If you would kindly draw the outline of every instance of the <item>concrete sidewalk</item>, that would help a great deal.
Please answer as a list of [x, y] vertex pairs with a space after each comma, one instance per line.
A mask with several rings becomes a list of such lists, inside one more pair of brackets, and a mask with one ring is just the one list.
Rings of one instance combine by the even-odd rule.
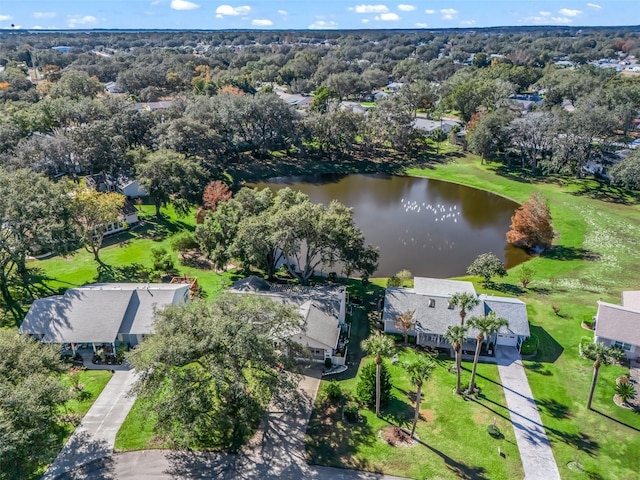
[[131, 370], [126, 371], [116, 371], [112, 377], [54, 461], [42, 477], [43, 480], [51, 480], [63, 474], [112, 454], [117, 433], [134, 403], [135, 397], [127, 395], [136, 378], [135, 372]]
[[560, 480], [559, 472], [545, 431], [542, 425], [540, 414], [532, 394], [519, 353], [514, 347], [499, 346], [496, 350], [498, 369], [505, 395], [525, 475], [525, 480]]

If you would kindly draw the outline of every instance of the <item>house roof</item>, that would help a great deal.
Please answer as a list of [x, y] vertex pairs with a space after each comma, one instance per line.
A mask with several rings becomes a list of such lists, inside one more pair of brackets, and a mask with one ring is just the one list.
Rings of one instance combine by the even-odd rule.
[[83, 343], [87, 342], [102, 343], [113, 342], [116, 338], [131, 297], [131, 291], [116, 290], [100, 291], [79, 288], [67, 290], [64, 296], [59, 296], [38, 300], [33, 303], [20, 328], [20, 333], [44, 335], [43, 341], [49, 343]]
[[[473, 284], [470, 282], [419, 277], [414, 277], [414, 288], [389, 287], [386, 291], [383, 318], [383, 322], [394, 322], [400, 313], [413, 310], [416, 323], [416, 329], [422, 333], [444, 335], [449, 326], [459, 325], [460, 317], [458, 308], [449, 308], [449, 299], [454, 293], [461, 292], [476, 294]], [[467, 313], [467, 319], [473, 316], [484, 316], [492, 310], [499, 317], [509, 320], [509, 326], [501, 328], [500, 333], [509, 333], [525, 337], [530, 335], [529, 325], [525, 303], [517, 299], [483, 295], [479, 295], [479, 304]], [[468, 337], [475, 337], [479, 331], [470, 328]]]
[[269, 291], [271, 288], [269, 283], [263, 279], [258, 277], [252, 274], [251, 276], [238, 280], [232, 284], [232, 289], [238, 291], [247, 292], [245, 291], [254, 292]]
[[[345, 300], [345, 288], [325, 285], [317, 286], [307, 286], [272, 284], [257, 277], [248, 277], [234, 283], [230, 292], [239, 293], [250, 293], [266, 296], [275, 301], [298, 307], [300, 314], [304, 321], [305, 331], [304, 336], [331, 349], [336, 348], [340, 331], [340, 316], [342, 304]], [[247, 284], [261, 287], [257, 289], [247, 288]], [[292, 337], [300, 336], [300, 332], [296, 332]]]
[[[449, 308], [449, 297], [416, 293], [415, 289], [392, 287], [386, 290], [383, 321], [395, 321], [399, 314], [411, 310], [415, 311], [414, 318], [416, 322], [416, 329], [422, 333], [444, 335], [449, 326], [459, 325], [460, 321], [459, 309]], [[467, 317], [484, 315], [484, 306], [481, 304], [467, 313]]]
[[625, 291], [622, 295], [622, 305], [627, 309], [635, 311], [640, 312], [640, 291]]
[[43, 341], [49, 343], [106, 343], [113, 342], [119, 333], [144, 334], [153, 333], [153, 323], [155, 310], [173, 304], [180, 303], [189, 296], [189, 284], [99, 283], [67, 290], [63, 296], [55, 296], [37, 300], [33, 303], [19, 330], [23, 334], [43, 335]]
[[529, 337], [530, 331], [526, 307], [526, 304], [520, 300], [512, 298], [481, 295], [480, 297], [485, 306], [485, 315], [492, 311], [496, 314], [497, 317], [508, 319], [509, 325], [500, 329], [500, 333], [510, 333], [515, 335]]
[[622, 306], [603, 302], [598, 302], [598, 310], [596, 318], [595, 336], [613, 340], [617, 340], [636, 345], [640, 345], [640, 311], [635, 311]]
[[462, 292], [470, 293], [475, 295], [476, 293], [472, 283], [467, 281], [446, 280], [440, 279], [420, 277], [414, 277], [414, 289], [416, 293], [423, 295], [437, 296], [444, 297], [449, 297], [455, 293]]

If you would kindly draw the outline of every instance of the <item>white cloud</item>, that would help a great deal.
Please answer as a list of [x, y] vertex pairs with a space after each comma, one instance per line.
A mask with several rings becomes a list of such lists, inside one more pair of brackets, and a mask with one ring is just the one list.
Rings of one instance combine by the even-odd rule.
[[34, 12], [32, 17], [39, 19], [51, 19], [56, 17], [56, 12]]
[[597, 4], [591, 3], [587, 3], [586, 6], [595, 9], [602, 9], [602, 6], [601, 6]]
[[161, 0], [154, 0], [149, 3], [150, 6], [156, 6], [160, 4], [161, 2]]
[[558, 24], [568, 24], [572, 23], [573, 20], [567, 17], [551, 17], [552, 22]]
[[286, 15], [284, 16], [288, 15], [288, 12], [285, 10], [281, 10], [283, 9], [277, 11], [277, 13], [281, 15]]
[[201, 6], [200, 5], [186, 0], [171, 0], [170, 7], [175, 10], [184, 11], [192, 10], [197, 9]]
[[217, 7], [216, 12], [218, 18], [222, 18], [224, 16], [234, 16], [247, 15], [251, 10], [251, 6], [243, 6], [233, 7], [229, 5], [224, 4]]
[[338, 25], [336, 22], [332, 21], [317, 20], [308, 27], [310, 29], [334, 29], [338, 27]]
[[436, 10], [431, 9], [427, 9], [426, 11], [425, 9], [425, 13], [429, 15], [431, 15], [436, 13]]
[[428, 24], [426, 23], [416, 23], [415, 26], [419, 28], [427, 28], [428, 26]]
[[0, 21], [7, 21], [12, 19], [13, 17], [9, 15], [0, 15]]
[[574, 17], [583, 13], [583, 12], [579, 10], [573, 9], [562, 8], [557, 12], [561, 15], [568, 17]]
[[400, 4], [399, 3], [398, 8], [401, 11], [405, 11], [407, 12], [416, 10], [416, 8], [414, 5], [406, 4]]
[[367, 5], [363, 4], [355, 6], [355, 12], [360, 14], [375, 13], [385, 13], [389, 11], [388, 6], [379, 4], [377, 5]]
[[552, 13], [548, 11], [541, 11], [540, 10], [539, 15], [544, 17], [551, 16]]
[[460, 22], [460, 25], [465, 26], [471, 26], [475, 24], [477, 22], [474, 20], [465, 20]]
[[389, 12], [388, 13], [384, 13], [380, 15], [375, 16], [374, 20], [379, 21], [396, 21], [400, 19], [400, 18], [397, 13]]
[[95, 25], [98, 21], [96, 17], [87, 15], [83, 16], [84, 15], [67, 15], [67, 23], [70, 28], [75, 28], [81, 25]]
[[452, 8], [448, 8], [446, 9], [441, 9], [440, 12], [442, 14], [442, 18], [446, 20], [452, 20], [457, 16], [458, 12], [458, 11]]
[[370, 20], [366, 18], [364, 18], [360, 21], [364, 24], [370, 23], [369, 22]]
[[253, 19], [250, 23], [254, 26], [259, 26], [261, 27], [270, 26], [274, 25], [272, 21], [268, 19]]

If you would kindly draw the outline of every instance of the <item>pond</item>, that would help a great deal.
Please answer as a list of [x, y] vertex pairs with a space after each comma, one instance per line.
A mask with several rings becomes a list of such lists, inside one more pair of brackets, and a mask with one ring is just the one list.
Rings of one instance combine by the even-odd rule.
[[503, 260], [509, 269], [529, 259], [525, 252], [506, 243], [505, 234], [510, 225], [510, 219], [519, 204], [488, 192], [447, 182], [415, 177], [353, 174], [355, 175], [327, 175], [307, 177], [280, 177], [248, 185], [260, 189], [269, 187], [276, 190], [287, 187], [306, 193], [312, 201], [327, 204], [334, 199], [353, 208], [355, 222], [364, 234], [367, 242], [378, 247], [380, 252], [379, 267], [374, 276], [390, 276], [403, 269], [409, 269], [414, 275], [441, 278], [465, 275], [467, 268], [480, 253], [492, 252]]

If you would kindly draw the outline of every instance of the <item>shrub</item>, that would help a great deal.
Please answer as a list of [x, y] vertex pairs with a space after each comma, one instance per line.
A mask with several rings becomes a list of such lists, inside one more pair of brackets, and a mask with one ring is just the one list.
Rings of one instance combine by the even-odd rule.
[[325, 368], [327, 369], [331, 368], [332, 364], [332, 362], [331, 358], [327, 357], [326, 359], [325, 357], [324, 364]]
[[387, 279], [387, 287], [401, 287], [402, 285], [402, 280], [398, 277], [399, 276], [393, 275]]
[[342, 390], [341, 385], [334, 380], [332, 380], [326, 385], [325, 390], [325, 394], [327, 399], [332, 402], [337, 402], [342, 398], [343, 394]]
[[621, 400], [625, 403], [635, 398], [636, 394], [634, 385], [630, 383], [618, 383], [615, 388], [616, 395], [618, 395]]
[[503, 435], [500, 430], [495, 424], [492, 424], [487, 427], [487, 431], [490, 436], [497, 439], [503, 438]]
[[345, 406], [343, 410], [343, 415], [345, 420], [351, 423], [357, 423], [360, 419], [358, 403], [354, 402], [348, 402]]
[[518, 247], [530, 250], [547, 250], [551, 245], [554, 234], [551, 222], [551, 217], [547, 203], [543, 196], [538, 193], [533, 193], [523, 205], [517, 209], [511, 220], [511, 229], [507, 232], [506, 237], [508, 242]]
[[539, 346], [539, 338], [535, 334], [531, 334], [531, 336], [524, 341], [521, 346], [521, 355], [533, 355], [537, 350]]
[[[370, 407], [375, 407], [376, 391], [376, 366], [374, 362], [369, 362], [361, 368], [360, 376], [356, 390], [356, 394], [359, 400], [364, 404]], [[387, 365], [383, 362], [381, 366], [381, 406], [385, 406], [391, 400], [391, 377], [388, 371]]]
[[558, 316], [560, 315], [561, 307], [557, 305], [552, 305], [552, 309], [553, 309], [555, 315]]
[[186, 251], [198, 248], [198, 243], [194, 235], [190, 232], [184, 232], [175, 236], [171, 242], [171, 247], [178, 252], [182, 253]]
[[523, 289], [526, 289], [529, 283], [531, 282], [532, 278], [535, 274], [535, 270], [526, 264], [522, 264], [517, 271], [518, 278]]
[[170, 271], [174, 269], [174, 264], [173, 259], [170, 254], [165, 248], [161, 247], [151, 248], [151, 253], [153, 268], [155, 271], [162, 272], [166, 272]]

